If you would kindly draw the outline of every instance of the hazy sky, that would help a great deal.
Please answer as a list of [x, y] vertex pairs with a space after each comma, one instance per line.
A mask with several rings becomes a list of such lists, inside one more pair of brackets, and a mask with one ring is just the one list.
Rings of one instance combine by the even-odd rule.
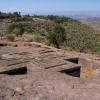
[[22, 12], [41, 12], [45, 11], [43, 12], [52, 11], [100, 11], [100, 0], [0, 0], [0, 11], [7, 12], [19, 11]]

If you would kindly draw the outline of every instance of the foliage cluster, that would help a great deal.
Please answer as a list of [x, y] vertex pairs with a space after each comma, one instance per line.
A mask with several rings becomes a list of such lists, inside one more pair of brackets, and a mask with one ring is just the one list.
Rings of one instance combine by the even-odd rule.
[[24, 31], [22, 25], [19, 23], [11, 23], [13, 24], [9, 25], [8, 30], [8, 34], [15, 34], [17, 36], [22, 35]]
[[39, 43], [43, 42], [41, 43], [45, 42], [45, 37], [43, 36], [39, 33], [35, 33], [34, 36], [34, 40], [37, 42], [41, 42]]
[[11, 18], [17, 17], [21, 17], [21, 13], [20, 12], [8, 13], [4, 13], [0, 11], [0, 19]]
[[92, 28], [92, 27], [86, 25], [78, 22], [72, 22], [70, 23], [66, 23], [64, 26], [66, 30], [67, 34], [66, 35], [66, 44], [67, 46], [73, 48], [71, 49], [77, 50], [81, 52], [91, 52], [91, 53], [99, 51], [100, 53], [100, 33]]
[[47, 36], [47, 40], [48, 39], [51, 45], [52, 43], [55, 47], [60, 48], [60, 45], [63, 45], [63, 43], [66, 39], [66, 32], [64, 28], [60, 25], [56, 25]]

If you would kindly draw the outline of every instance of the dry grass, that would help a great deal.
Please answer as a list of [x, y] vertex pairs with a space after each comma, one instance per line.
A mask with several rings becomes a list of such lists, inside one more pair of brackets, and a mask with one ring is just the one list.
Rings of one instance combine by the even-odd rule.
[[0, 54], [0, 59], [2, 59], [2, 54]]
[[96, 76], [97, 72], [96, 74], [96, 70], [90, 69], [92, 70], [87, 69], [83, 69], [82, 67], [81, 76], [79, 77], [84, 78], [88, 77], [92, 77]]
[[26, 42], [30, 42], [34, 41], [34, 39], [33, 35], [27, 34], [23, 34], [22, 37], [22, 41]]

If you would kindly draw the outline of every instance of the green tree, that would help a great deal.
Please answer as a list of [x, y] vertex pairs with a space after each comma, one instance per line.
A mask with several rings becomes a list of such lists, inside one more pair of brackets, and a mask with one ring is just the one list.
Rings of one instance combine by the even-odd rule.
[[48, 39], [51, 45], [52, 43], [55, 47], [60, 48], [60, 45], [65, 41], [66, 37], [65, 36], [66, 32], [64, 28], [60, 25], [56, 25], [47, 36], [47, 40]]
[[14, 12], [13, 15], [15, 17], [21, 17], [21, 13], [19, 12]]

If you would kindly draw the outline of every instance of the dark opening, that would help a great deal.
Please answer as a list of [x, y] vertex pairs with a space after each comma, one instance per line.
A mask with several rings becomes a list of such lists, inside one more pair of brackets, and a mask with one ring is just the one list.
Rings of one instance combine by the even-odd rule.
[[80, 77], [80, 71], [81, 67], [76, 67], [74, 68], [69, 69], [65, 70], [59, 72], [64, 73], [65, 73], [71, 76], [78, 77]]
[[0, 43], [0, 47], [7, 46], [7, 44], [4, 44]]
[[70, 62], [72, 62], [78, 64], [79, 58], [72, 58], [68, 59], [63, 59]]
[[24, 67], [16, 69], [3, 72], [0, 74], [2, 74], [15, 75], [22, 75], [27, 74], [27, 67]]

